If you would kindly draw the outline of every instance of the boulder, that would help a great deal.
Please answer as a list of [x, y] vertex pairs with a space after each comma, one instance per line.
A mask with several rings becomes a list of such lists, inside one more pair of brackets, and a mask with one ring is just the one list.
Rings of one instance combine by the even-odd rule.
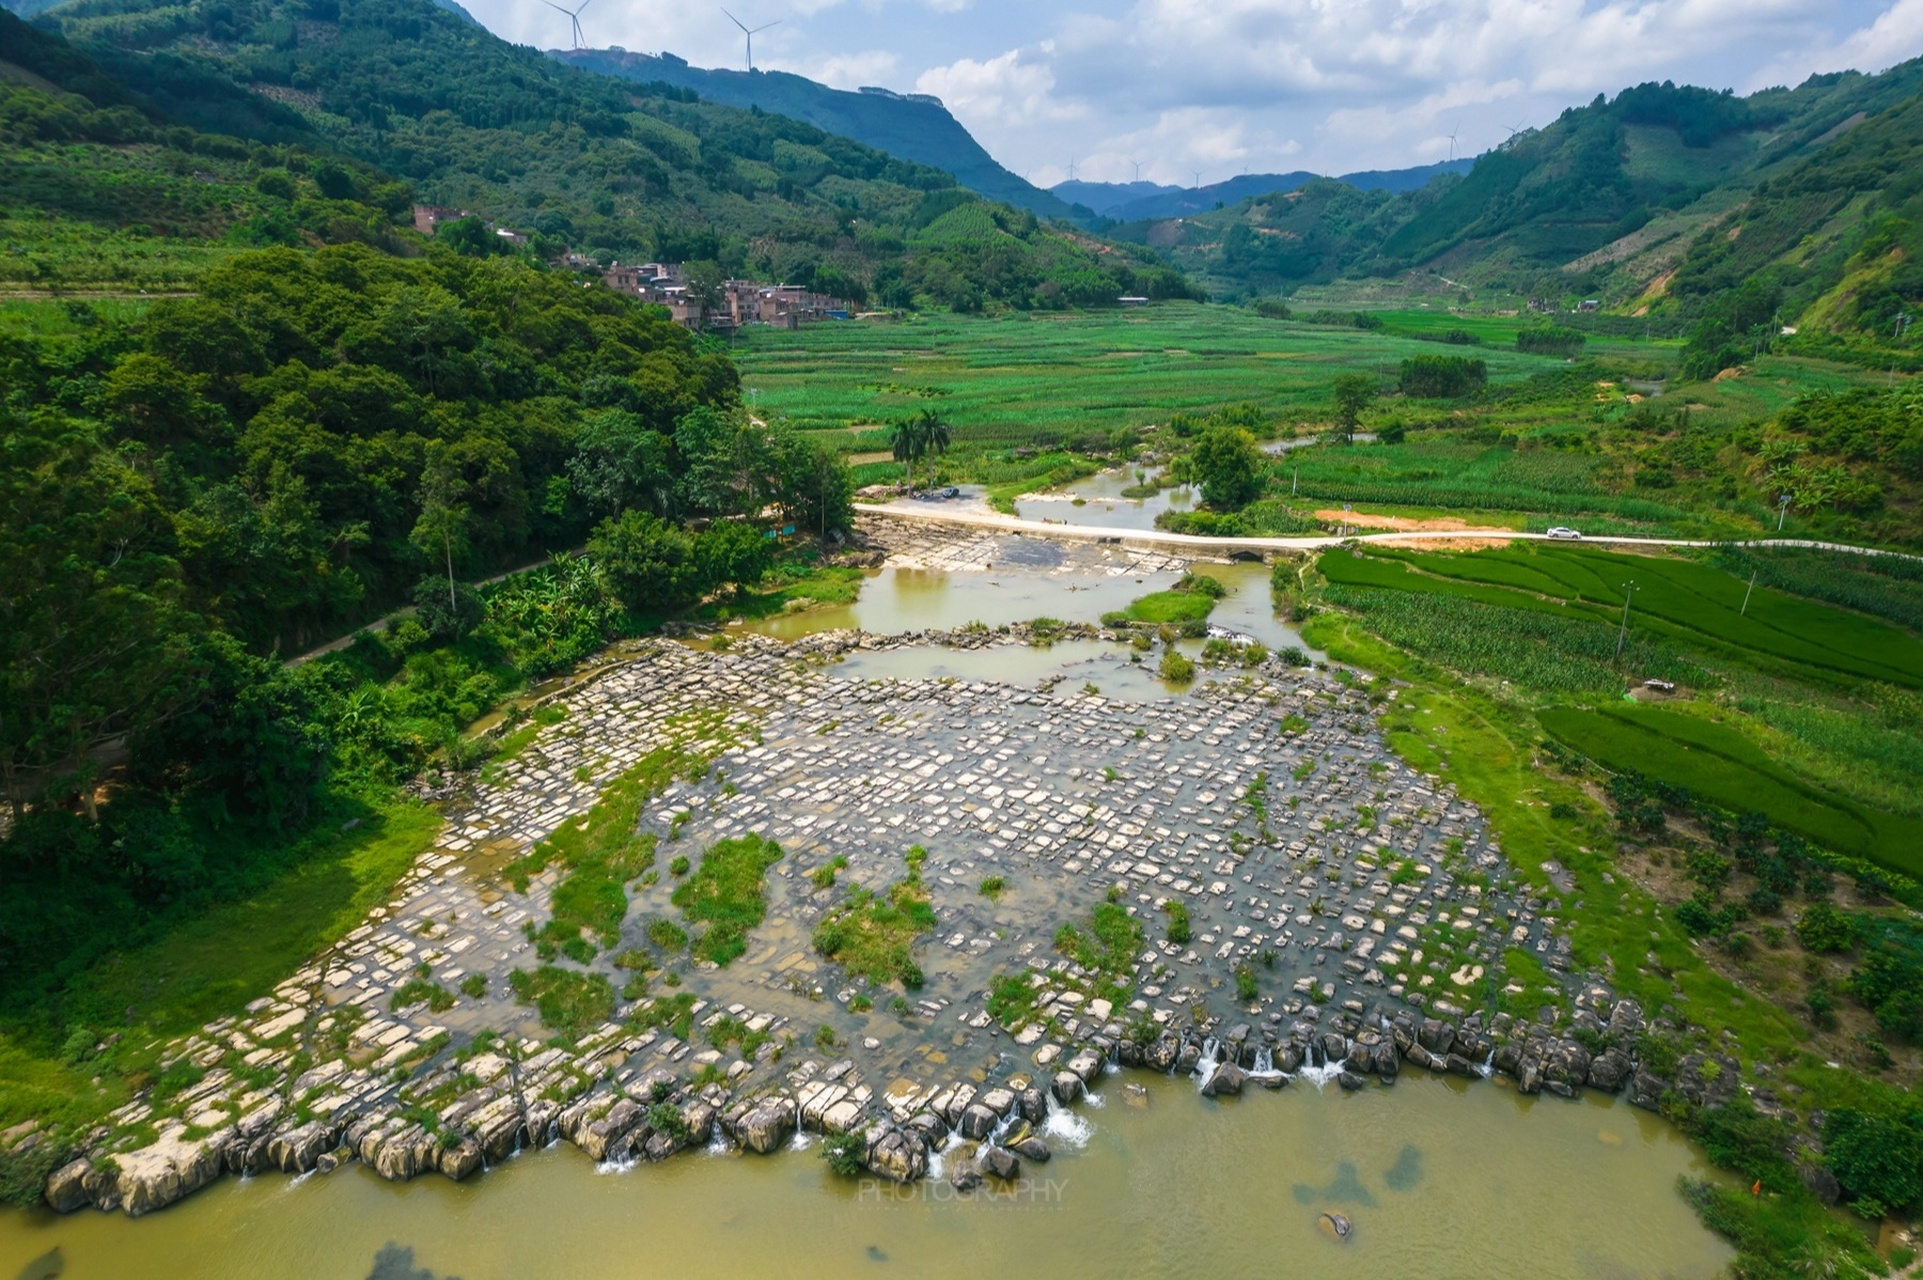
[[1201, 1092], [1208, 1097], [1234, 1096], [1240, 1094], [1248, 1075], [1242, 1068], [1231, 1062], [1219, 1065], [1203, 1086]]
[[972, 1105], [962, 1114], [957, 1129], [965, 1139], [972, 1141], [980, 1141], [986, 1138], [995, 1128], [999, 1121], [998, 1115], [985, 1104], [977, 1103]]
[[1033, 1124], [1043, 1123], [1047, 1115], [1047, 1096], [1042, 1089], [1032, 1086], [1023, 1091], [1020, 1096], [1019, 1107], [1022, 1118]]
[[1039, 1163], [1045, 1163], [1051, 1158], [1052, 1152], [1043, 1139], [1031, 1134], [1007, 1145], [1009, 1149], [1024, 1159]]
[[1347, 1070], [1338, 1072], [1337, 1081], [1340, 1087], [1346, 1091], [1356, 1091], [1362, 1089], [1366, 1082], [1363, 1078]]
[[890, 1125], [876, 1125], [869, 1131], [864, 1163], [870, 1171], [893, 1182], [905, 1184], [917, 1181], [928, 1174], [928, 1148], [917, 1131]]
[[1105, 1060], [1100, 1054], [1091, 1049], [1083, 1049], [1075, 1054], [1066, 1065], [1066, 1069], [1080, 1077], [1085, 1084], [1093, 1082], [1104, 1070]]
[[1446, 1057], [1453, 1046], [1456, 1038], [1455, 1028], [1451, 1024], [1435, 1018], [1424, 1018], [1419, 1027], [1415, 1038], [1421, 1046], [1437, 1057]]
[[1288, 1076], [1280, 1071], [1270, 1070], [1248, 1072], [1248, 1081], [1268, 1090], [1278, 1090], [1284, 1087], [1288, 1081]]
[[966, 1191], [979, 1187], [982, 1181], [981, 1173], [972, 1157], [957, 1154], [949, 1159], [947, 1167], [947, 1177], [950, 1184], [959, 1190]]
[[172, 1204], [210, 1182], [222, 1172], [221, 1150], [235, 1133], [229, 1128], [209, 1139], [185, 1140], [179, 1128], [164, 1132], [154, 1144], [114, 1156], [118, 1169], [114, 1187], [118, 1204], [134, 1217]]
[[922, 1111], [917, 1113], [906, 1122], [907, 1126], [915, 1130], [922, 1135], [925, 1141], [931, 1145], [939, 1144], [945, 1139], [949, 1131], [947, 1126], [940, 1117], [929, 1111]]
[[464, 1137], [452, 1145], [440, 1144], [436, 1158], [439, 1171], [452, 1180], [459, 1181], [481, 1169], [484, 1164], [483, 1152], [479, 1144], [472, 1139]]
[[1051, 1090], [1058, 1101], [1065, 1105], [1071, 1104], [1080, 1098], [1085, 1090], [1085, 1084], [1081, 1076], [1069, 1071], [1063, 1071], [1056, 1074], [1051, 1084]]
[[1639, 1066], [1632, 1074], [1626, 1094], [1627, 1099], [1631, 1105], [1653, 1112], [1659, 1110], [1661, 1097], [1670, 1087], [1668, 1082]]
[[1012, 1152], [1000, 1147], [986, 1147], [977, 1153], [977, 1161], [982, 1171], [991, 1176], [1004, 1180], [1014, 1180], [1020, 1173], [1020, 1161]]
[[77, 1158], [55, 1170], [48, 1179], [44, 1191], [45, 1202], [57, 1213], [66, 1214], [76, 1210], [91, 1202], [85, 1180], [94, 1167], [85, 1158]]
[[1180, 1054], [1181, 1046], [1172, 1037], [1164, 1036], [1143, 1048], [1143, 1064], [1153, 1070], [1164, 1073], [1170, 1072], [1175, 1068]]
[[339, 1135], [336, 1129], [319, 1121], [312, 1121], [273, 1135], [268, 1141], [265, 1154], [267, 1166], [289, 1174], [305, 1173], [313, 1168], [319, 1156], [336, 1145]]
[[1590, 1063], [1586, 1083], [1591, 1087], [1609, 1093], [1618, 1092], [1632, 1073], [1633, 1065], [1627, 1056], [1619, 1049], [1611, 1048], [1594, 1058]]
[[794, 1109], [791, 1102], [782, 1096], [764, 1100], [754, 1106], [735, 1123], [735, 1136], [742, 1146], [759, 1154], [770, 1154], [781, 1148], [792, 1131]]

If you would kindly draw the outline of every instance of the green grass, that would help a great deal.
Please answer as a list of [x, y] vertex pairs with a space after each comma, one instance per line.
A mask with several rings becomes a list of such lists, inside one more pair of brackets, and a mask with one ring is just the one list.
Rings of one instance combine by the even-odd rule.
[[695, 957], [724, 966], [745, 952], [747, 932], [762, 922], [765, 912], [765, 872], [784, 856], [778, 844], [754, 833], [717, 842], [703, 854], [700, 866], [672, 893], [672, 900], [690, 921], [709, 925], [693, 944]]
[[1874, 810], [1817, 788], [1774, 762], [1746, 736], [1727, 726], [1671, 709], [1613, 706], [1599, 710], [1553, 709], [1541, 713], [1541, 725], [1555, 737], [1614, 771], [1634, 769], [1650, 777], [1677, 786], [1734, 812], [1763, 812], [1773, 823], [1834, 851], [1869, 860], [1915, 878], [1923, 878], [1923, 821]]
[[189, 1031], [266, 993], [311, 956], [361, 923], [370, 909], [386, 900], [395, 882], [431, 844], [442, 823], [439, 813], [413, 804], [395, 804], [351, 831], [318, 837], [313, 853], [257, 894], [198, 916], [146, 947], [110, 957], [73, 983], [66, 1000], [84, 1022], [97, 1026], [139, 1026], [157, 1035]]
[[[1541, 769], [1534, 748], [1542, 729], [1527, 707], [1498, 701], [1461, 684], [1449, 672], [1408, 655], [1366, 632], [1356, 619], [1324, 612], [1308, 622], [1304, 637], [1334, 659], [1413, 683], [1382, 720], [1389, 744], [1411, 767], [1438, 774], [1484, 811], [1510, 865], [1538, 894], [1562, 897], [1578, 970], [1601, 968], [1608, 957], [1616, 991], [1649, 1007], [1686, 1002], [1687, 1016], [1714, 1037], [1726, 1027], [1736, 1033], [1742, 1055], [1774, 1064], [1793, 1063], [1809, 1034], [1790, 1012], [1751, 997], [1706, 965], [1685, 933], [1646, 892], [1615, 870], [1609, 824], [1578, 785]], [[1576, 878], [1576, 893], [1558, 896], [1541, 866], [1552, 859]], [[1588, 816], [1574, 822], [1551, 816], [1558, 802]], [[1533, 986], [1526, 994], [1531, 1005], [1558, 1002], [1556, 997]], [[1508, 978], [1521, 983], [1527, 977], [1510, 968]]]
[[854, 976], [878, 983], [899, 981], [908, 989], [918, 989], [923, 983], [923, 973], [913, 958], [916, 940], [936, 928], [936, 918], [927, 891], [916, 874], [878, 894], [858, 887], [819, 923], [812, 938], [816, 950]]
[[510, 986], [520, 1003], [534, 1006], [542, 1024], [570, 1039], [575, 1039], [612, 1017], [615, 998], [613, 986], [603, 974], [585, 973], [545, 965], [533, 970], [516, 970], [510, 976]]
[[1203, 594], [1170, 590], [1151, 593], [1135, 600], [1123, 612], [1129, 621], [1151, 625], [1174, 624], [1203, 620], [1212, 612], [1214, 601]]
[[[568, 870], [552, 896], [553, 917], [535, 935], [540, 959], [551, 959], [557, 949], [584, 963], [593, 955], [584, 935], [593, 934], [604, 946], [617, 942], [629, 905], [625, 886], [654, 866], [657, 836], [636, 831], [643, 805], [676, 778], [698, 779], [731, 738], [723, 712], [704, 711], [682, 716], [668, 726], [672, 739], [648, 753], [608, 785], [588, 813], [563, 825], [503, 870], [517, 892], [526, 893], [531, 877], [553, 864]], [[705, 744], [700, 751], [688, 746], [697, 740]]]

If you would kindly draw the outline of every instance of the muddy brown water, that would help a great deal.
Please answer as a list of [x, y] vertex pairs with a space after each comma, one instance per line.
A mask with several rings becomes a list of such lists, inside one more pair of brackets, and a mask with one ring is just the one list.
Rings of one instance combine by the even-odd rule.
[[[1707, 1280], [1730, 1256], [1674, 1192], [1677, 1174], [1701, 1172], [1697, 1154], [1661, 1119], [1607, 1099], [1521, 1098], [1502, 1084], [1408, 1077], [1395, 1088], [1352, 1095], [1302, 1085], [1213, 1104], [1197, 1097], [1192, 1080], [1131, 1074], [1108, 1077], [1082, 1123], [1058, 1126], [1055, 1158], [994, 1196], [961, 1197], [941, 1181], [901, 1190], [833, 1178], [812, 1149], [768, 1157], [694, 1153], [657, 1165], [600, 1171], [570, 1146], [524, 1154], [461, 1185], [436, 1176], [390, 1185], [357, 1164], [295, 1182], [277, 1175], [225, 1181], [149, 1218], [11, 1212], [0, 1217], [0, 1276], [11, 1277], [57, 1248], [64, 1277], [220, 1280], [448, 1276], [468, 1279], [677, 1275], [790, 1277], [1047, 1275], [1264, 1277], [1407, 1276], [1485, 1280]], [[1342, 1213], [1353, 1225], [1345, 1243], [1324, 1238], [1315, 1225], [1321, 1212]], [[376, 1273], [375, 1256], [387, 1245], [412, 1251], [412, 1267]], [[1125, 1100], [1123, 1079], [1148, 1085], [1146, 1107]]]

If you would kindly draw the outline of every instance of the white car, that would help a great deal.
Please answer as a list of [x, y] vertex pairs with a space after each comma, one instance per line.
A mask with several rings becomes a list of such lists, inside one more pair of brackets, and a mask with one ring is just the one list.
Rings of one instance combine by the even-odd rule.
[[1546, 537], [1555, 540], [1580, 540], [1583, 536], [1578, 530], [1564, 526], [1556, 526], [1546, 530]]

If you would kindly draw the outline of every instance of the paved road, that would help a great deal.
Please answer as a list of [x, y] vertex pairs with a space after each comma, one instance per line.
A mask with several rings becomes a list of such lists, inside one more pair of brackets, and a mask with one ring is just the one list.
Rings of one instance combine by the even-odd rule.
[[[936, 503], [855, 504], [857, 512], [926, 523], [1064, 539], [1097, 541], [1181, 551], [1258, 552], [1316, 550], [1353, 541], [1390, 543], [1415, 540], [1554, 540], [1542, 533], [1522, 532], [1506, 528], [1390, 531], [1343, 536], [1325, 535], [1298, 537], [1230, 537], [1183, 534], [1154, 529], [1132, 529], [1023, 519], [994, 512], [955, 510]], [[1923, 560], [1923, 556], [1847, 544], [1802, 539], [1764, 538], [1737, 542], [1733, 545], [1798, 547]], [[1586, 543], [1689, 547], [1731, 545], [1730, 540], [1693, 540], [1594, 534], [1583, 538]]]

